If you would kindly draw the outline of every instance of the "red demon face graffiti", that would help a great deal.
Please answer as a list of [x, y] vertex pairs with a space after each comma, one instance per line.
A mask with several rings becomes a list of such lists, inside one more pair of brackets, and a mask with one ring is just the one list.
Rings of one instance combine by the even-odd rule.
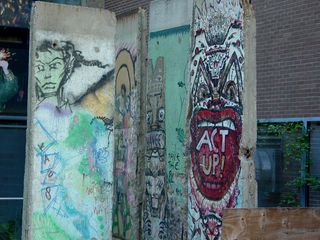
[[238, 157], [242, 128], [241, 118], [242, 112], [241, 96], [242, 86], [242, 80], [241, 67], [243, 59], [239, 37], [239, 23], [234, 22], [229, 29], [226, 37], [220, 44], [211, 42], [207, 35], [198, 32], [199, 36], [198, 40], [194, 49], [193, 64], [191, 74], [194, 80], [192, 89], [193, 111], [190, 127], [192, 139], [191, 147], [193, 176], [198, 187], [201, 193], [208, 199], [216, 201], [222, 199], [230, 187], [234, 180], [240, 167], [240, 161]]

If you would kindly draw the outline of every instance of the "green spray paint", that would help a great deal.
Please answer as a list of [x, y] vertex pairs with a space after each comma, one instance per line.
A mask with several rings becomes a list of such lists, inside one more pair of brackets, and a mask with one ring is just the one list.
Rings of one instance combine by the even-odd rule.
[[78, 239], [74, 236], [70, 235], [64, 231], [64, 227], [59, 226], [54, 220], [52, 216], [47, 214], [47, 215], [39, 213], [34, 213], [32, 216], [33, 225], [35, 229], [34, 232], [33, 239], [36, 240], [69, 240]]
[[115, 205], [113, 213], [114, 218], [113, 220], [112, 229], [113, 233], [126, 239], [133, 239], [133, 235], [130, 236], [130, 230], [132, 226], [132, 220], [130, 212], [130, 205], [128, 201], [127, 196], [126, 194], [122, 194], [122, 196], [119, 200], [118, 204]]
[[65, 139], [64, 143], [67, 147], [72, 148], [77, 148], [81, 147], [85, 145], [93, 139], [94, 135], [93, 127], [91, 123], [93, 117], [89, 114], [85, 112], [78, 112], [71, 117], [70, 128], [68, 133], [68, 137]]

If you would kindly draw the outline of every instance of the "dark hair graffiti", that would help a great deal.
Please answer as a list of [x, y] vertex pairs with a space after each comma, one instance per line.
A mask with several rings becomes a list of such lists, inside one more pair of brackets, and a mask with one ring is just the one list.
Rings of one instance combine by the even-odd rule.
[[81, 51], [75, 49], [74, 44], [69, 41], [63, 41], [57, 42], [46, 40], [41, 43], [41, 45], [36, 48], [36, 58], [40, 58], [40, 53], [51, 53], [57, 52], [62, 55], [63, 67], [63, 71], [59, 76], [59, 81], [58, 86], [56, 91], [47, 93], [43, 91], [39, 85], [38, 80], [36, 83], [36, 93], [37, 99], [41, 101], [48, 97], [55, 96], [57, 97], [57, 103], [59, 107], [68, 103], [67, 99], [63, 99], [63, 88], [64, 84], [68, 81], [74, 72], [76, 68], [80, 68], [82, 66], [95, 66], [99, 68], [104, 68], [110, 65], [107, 64], [103, 65], [100, 61], [96, 60], [88, 60], [83, 56]]

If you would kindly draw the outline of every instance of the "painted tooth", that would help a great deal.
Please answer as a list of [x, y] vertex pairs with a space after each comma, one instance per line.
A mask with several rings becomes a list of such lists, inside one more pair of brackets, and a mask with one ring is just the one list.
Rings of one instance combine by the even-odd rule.
[[233, 130], [235, 130], [235, 128], [234, 123], [230, 120], [224, 120], [223, 123], [223, 127]]
[[232, 124], [230, 120], [227, 120], [227, 127], [230, 128], [231, 124]]
[[225, 120], [222, 122], [222, 126], [228, 128], [228, 124], [227, 121], [229, 120]]
[[235, 130], [235, 126], [233, 122], [234, 121], [228, 120], [224, 120], [224, 121], [216, 123], [215, 124], [207, 121], [204, 121], [199, 124], [198, 125], [199, 128], [206, 127], [223, 127], [233, 130]]
[[230, 129], [235, 131], [235, 127], [233, 122], [231, 122]]
[[217, 123], [216, 124], [217, 127], [222, 127], [223, 126], [223, 122], [219, 122]]
[[215, 127], [215, 124], [214, 124], [210, 122], [204, 121], [205, 122], [201, 122], [198, 126], [199, 127]]
[[206, 122], [202, 122], [197, 126], [200, 127], [207, 127], [208, 125], [208, 123]]
[[235, 130], [234, 123], [230, 120], [226, 121], [228, 122], [228, 128], [232, 130]]

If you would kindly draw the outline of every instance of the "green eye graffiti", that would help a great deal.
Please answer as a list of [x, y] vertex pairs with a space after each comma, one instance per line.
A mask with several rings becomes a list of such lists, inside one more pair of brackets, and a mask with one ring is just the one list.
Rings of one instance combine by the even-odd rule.
[[61, 64], [62, 66], [62, 63], [60, 62], [53, 62], [55, 63], [51, 63], [49, 66], [49, 70], [57, 69]]
[[40, 64], [35, 66], [36, 68], [36, 72], [38, 73], [44, 71], [44, 65]]

